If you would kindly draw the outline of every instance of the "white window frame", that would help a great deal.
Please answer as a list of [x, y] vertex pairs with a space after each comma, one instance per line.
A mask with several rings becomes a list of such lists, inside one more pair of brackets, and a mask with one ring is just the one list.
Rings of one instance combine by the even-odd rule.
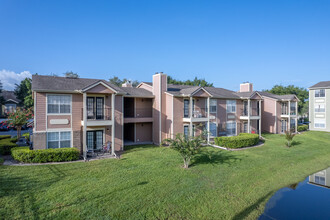
[[[46, 114], [49, 115], [71, 115], [72, 113], [72, 94], [46, 94]], [[48, 104], [49, 96], [70, 96], [70, 113], [48, 113]]]
[[[236, 100], [226, 100], [226, 113], [236, 113], [237, 109], [237, 104]], [[230, 111], [229, 112], [228, 108], [231, 107]], [[233, 107], [235, 107], [235, 111], [233, 111]]]
[[[315, 103], [314, 108], [315, 113], [325, 113], [325, 104], [323, 104]], [[319, 111], [322, 109], [323, 109], [323, 111]], [[323, 108], [320, 107], [323, 106]]]
[[[210, 99], [210, 103], [208, 104], [210, 104], [209, 109], [210, 107], [210, 113], [217, 113], [217, 99]], [[212, 111], [212, 107], [215, 107], [215, 111]], [[214, 103], [213, 104], [215, 105], [212, 105], [212, 102], [216, 102]], [[207, 110], [207, 107], [206, 108]]]
[[[314, 122], [314, 128], [322, 129], [326, 129], [326, 120], [324, 119], [315, 119]], [[322, 126], [323, 125], [325, 126]]]
[[[315, 98], [325, 98], [326, 94], [325, 93], [326, 93], [325, 89], [317, 89], [319, 90], [315, 90], [314, 95]], [[321, 90], [323, 90], [324, 91], [324, 96], [320, 96], [321, 94]], [[317, 97], [317, 93], [318, 91], [318, 95]]]
[[[226, 124], [226, 130], [227, 136], [233, 136], [237, 135], [237, 122], [235, 121], [227, 121]], [[228, 135], [227, 130], [228, 130], [228, 126], [227, 128], [228, 124], [235, 124], [235, 130], [234, 134], [232, 134]]]
[[[52, 131], [54, 130], [50, 131], [47, 131], [46, 133], [47, 145], [47, 149], [59, 149], [61, 148], [60, 144], [61, 140], [61, 133], [64, 132], [70, 132], [70, 139], [68, 140], [64, 140], [66, 141], [70, 141], [70, 148], [74, 147], [73, 146], [73, 139], [72, 135], [73, 137], [73, 132], [70, 130], [62, 130], [54, 131], [56, 130]], [[59, 136], [58, 141], [58, 146], [60, 147], [56, 148], [49, 148], [48, 145], [49, 142], [48, 137], [48, 133], [59, 133], [58, 138]]]

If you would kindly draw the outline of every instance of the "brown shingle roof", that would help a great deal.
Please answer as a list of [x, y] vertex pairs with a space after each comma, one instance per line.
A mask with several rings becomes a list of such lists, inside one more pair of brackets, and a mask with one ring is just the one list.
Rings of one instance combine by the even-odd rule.
[[266, 92], [259, 92], [260, 95], [271, 98], [279, 100], [293, 100], [297, 97], [296, 96], [292, 94], [284, 95], [278, 95]]
[[116, 86], [105, 80], [96, 79], [78, 78], [70, 78], [53, 76], [37, 75], [32, 75], [32, 90], [37, 91], [49, 91], [70, 92], [74, 92], [78, 90], [82, 90], [98, 82], [104, 83], [119, 93], [121, 93], [124, 95], [140, 97], [152, 97], [152, 93], [146, 90], [141, 88], [121, 87]]
[[6, 103], [9, 99], [10, 99], [14, 101], [15, 102], [19, 103], [21, 101], [19, 101], [14, 93], [14, 91], [10, 91], [2, 90], [2, 92], [0, 94], [4, 99]]
[[310, 87], [310, 89], [317, 88], [330, 88], [330, 81], [322, 81]]

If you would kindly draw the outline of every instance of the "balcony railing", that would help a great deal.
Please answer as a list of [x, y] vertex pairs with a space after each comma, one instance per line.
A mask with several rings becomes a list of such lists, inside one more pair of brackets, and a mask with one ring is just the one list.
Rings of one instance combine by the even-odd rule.
[[151, 107], [149, 108], [135, 108], [135, 110], [134, 112], [134, 108], [125, 108], [124, 111], [124, 117], [127, 118], [143, 118], [152, 117], [152, 109]]
[[[208, 115], [208, 109], [206, 108], [195, 108], [193, 111], [192, 118], [206, 118]], [[189, 110], [185, 109], [184, 110], [184, 114], [185, 112], [184, 116], [185, 118], [189, 118]]]
[[[255, 107], [251, 107], [253, 108], [250, 108], [250, 116], [259, 116], [259, 108]], [[241, 108], [241, 116], [248, 116], [248, 110], [247, 108], [243, 108], [242, 110]]]
[[[87, 112], [87, 120], [111, 120], [111, 116], [112, 110], [111, 108], [101, 108], [103, 109], [91, 110], [86, 110]], [[84, 109], [82, 109], [82, 121], [83, 119], [83, 113]]]

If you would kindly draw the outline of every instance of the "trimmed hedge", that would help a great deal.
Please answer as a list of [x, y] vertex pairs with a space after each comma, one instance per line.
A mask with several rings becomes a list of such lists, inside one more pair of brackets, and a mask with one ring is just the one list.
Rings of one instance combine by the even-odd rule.
[[300, 132], [309, 130], [308, 129], [308, 125], [301, 125], [297, 127], [297, 131]]
[[216, 145], [228, 148], [240, 148], [247, 147], [255, 145], [259, 143], [259, 135], [257, 134], [240, 133], [238, 136], [234, 136], [228, 137], [224, 136], [215, 138], [215, 143]]
[[0, 140], [5, 139], [11, 138], [11, 135], [0, 135]]
[[31, 163], [37, 163], [56, 162], [71, 161], [78, 160], [79, 158], [80, 153], [78, 149], [74, 148], [67, 148], [51, 149], [33, 150], [29, 150], [29, 147], [16, 147], [11, 149], [11, 153], [13, 158], [18, 161], [22, 162]]
[[16, 142], [12, 142], [12, 139], [10, 138], [6, 138], [8, 139], [4, 139], [0, 140], [0, 154], [3, 155], [9, 155], [11, 151], [11, 150], [13, 147], [17, 147]]

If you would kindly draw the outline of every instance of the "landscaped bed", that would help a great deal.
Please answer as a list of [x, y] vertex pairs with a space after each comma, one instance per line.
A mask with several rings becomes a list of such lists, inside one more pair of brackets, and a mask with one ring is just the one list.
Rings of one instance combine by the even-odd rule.
[[228, 136], [216, 137], [215, 140], [215, 144], [222, 147], [232, 149], [236, 149], [248, 147], [253, 146], [258, 144], [260, 140], [259, 135], [257, 134], [240, 133], [238, 136], [232, 136], [226, 137]]
[[283, 135], [265, 135], [266, 141], [263, 147], [255, 148], [244, 151], [225, 151], [215, 148], [203, 147], [201, 153], [196, 156], [189, 169], [182, 169], [182, 159], [178, 153], [172, 149], [165, 147], [155, 147], [151, 145], [126, 148], [126, 151], [119, 160], [101, 160], [95, 161], [54, 165], [34, 166], [0, 166], [0, 216], [16, 219], [36, 218], [75, 219], [186, 219], [256, 219], [263, 211], [264, 205], [274, 192], [283, 187], [300, 181], [310, 174], [330, 166], [330, 146], [328, 133], [309, 131], [295, 137], [295, 144], [290, 148], [285, 147], [285, 139]]

